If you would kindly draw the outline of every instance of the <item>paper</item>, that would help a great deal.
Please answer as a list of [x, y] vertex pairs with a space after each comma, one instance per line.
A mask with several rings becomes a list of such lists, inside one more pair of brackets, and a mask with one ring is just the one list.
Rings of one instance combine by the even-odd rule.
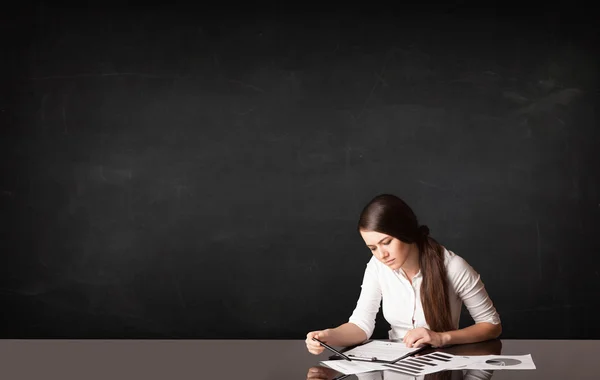
[[470, 362], [465, 365], [452, 369], [479, 369], [502, 370], [508, 369], [523, 370], [537, 369], [530, 354], [527, 355], [521, 355], [517, 356], [511, 355], [497, 355], [475, 356], [469, 356]]
[[460, 356], [439, 352], [435, 352], [417, 357], [410, 357], [393, 364], [384, 364], [385, 370], [390, 370], [414, 376], [424, 375], [446, 370], [473, 369], [490, 369], [494, 370], [515, 369], [536, 369], [536, 368], [530, 355], [515, 356], [507, 355], [465, 356]]
[[359, 361], [336, 360], [322, 361], [321, 363], [346, 375], [364, 373], [362, 372], [389, 370], [413, 376], [423, 375], [440, 371], [465, 364], [467, 360], [461, 357], [447, 354], [435, 353], [417, 357], [409, 357], [395, 363], [378, 363]]
[[346, 375], [350, 375], [373, 371], [380, 371], [386, 369], [382, 363], [374, 363], [359, 361], [335, 360], [330, 360], [328, 361], [321, 361], [321, 363], [337, 371]]
[[408, 348], [404, 343], [383, 341], [373, 341], [356, 347], [343, 353], [351, 358], [358, 358], [372, 360], [370, 359], [385, 361], [393, 361], [405, 355], [419, 350], [419, 348]]
[[411, 356], [394, 363], [376, 363], [372, 362], [339, 360], [322, 361], [323, 364], [346, 375], [356, 374], [374, 371], [391, 371], [411, 376], [420, 376], [447, 370], [474, 369], [501, 370], [509, 369], [520, 370], [537, 369], [530, 354], [517, 356], [510, 355], [461, 356], [440, 352], [433, 352], [428, 354], [416, 356]]
[[418, 376], [456, 368], [466, 368], [463, 366], [469, 363], [469, 357], [463, 356], [459, 356], [438, 352], [434, 352], [426, 355], [420, 355], [416, 357], [409, 357], [395, 363], [385, 364], [384, 365], [385, 370], [389, 370], [413, 376]]

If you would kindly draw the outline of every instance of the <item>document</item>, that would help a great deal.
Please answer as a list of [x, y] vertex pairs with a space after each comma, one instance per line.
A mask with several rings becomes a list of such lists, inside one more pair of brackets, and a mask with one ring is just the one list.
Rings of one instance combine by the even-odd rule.
[[407, 358], [393, 364], [384, 364], [385, 369], [394, 371], [413, 376], [419, 376], [446, 370], [477, 369], [499, 370], [512, 369], [519, 370], [532, 369], [536, 368], [530, 355], [515, 356], [505, 355], [471, 356], [460, 356], [439, 352], [435, 352], [421, 356]]
[[411, 376], [419, 376], [447, 370], [476, 369], [499, 370], [513, 369], [514, 370], [524, 370], [537, 369], [530, 354], [517, 356], [511, 355], [460, 356], [439, 352], [434, 352], [422, 356], [405, 358], [395, 363], [381, 363], [361, 361], [334, 360], [326, 361], [322, 361], [321, 363], [337, 371], [347, 375], [357, 374], [374, 371], [390, 371]]
[[395, 363], [388, 363], [384, 364], [385, 369], [401, 373], [412, 376], [419, 376], [451, 369], [463, 369], [470, 361], [469, 357], [463, 356], [457, 356], [439, 352], [435, 352], [417, 357], [409, 357], [401, 360]]
[[337, 360], [321, 361], [322, 364], [346, 375], [358, 374], [375, 371], [391, 371], [411, 376], [419, 376], [446, 370], [473, 369], [487, 370], [524, 369], [537, 369], [530, 354], [517, 356], [513, 355], [493, 355], [471, 356], [455, 355], [437, 351], [426, 354], [413, 355], [421, 348], [408, 348], [404, 343], [374, 340], [343, 352], [350, 360]]
[[495, 355], [473, 356], [467, 357], [469, 358], [469, 362], [456, 369], [478, 369], [501, 370], [513, 369], [518, 370], [526, 370], [537, 369], [533, 361], [531, 354], [525, 355]]
[[402, 357], [417, 351], [421, 348], [412, 348], [406, 347], [405, 343], [373, 340], [365, 344], [356, 347], [343, 353], [351, 359], [359, 359], [373, 361], [395, 361]]

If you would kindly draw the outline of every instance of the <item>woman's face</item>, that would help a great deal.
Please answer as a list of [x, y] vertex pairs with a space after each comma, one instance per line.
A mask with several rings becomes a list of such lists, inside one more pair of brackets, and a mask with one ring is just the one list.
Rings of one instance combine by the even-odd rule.
[[361, 230], [360, 233], [367, 246], [378, 260], [394, 270], [401, 268], [405, 263], [413, 251], [412, 244], [405, 243], [400, 240], [389, 235], [374, 231], [367, 231]]

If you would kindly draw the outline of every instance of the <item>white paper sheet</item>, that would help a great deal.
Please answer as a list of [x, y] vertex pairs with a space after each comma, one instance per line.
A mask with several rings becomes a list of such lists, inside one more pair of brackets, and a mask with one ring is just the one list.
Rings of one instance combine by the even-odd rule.
[[452, 369], [478, 369], [501, 370], [526, 370], [537, 369], [530, 354], [526, 355], [496, 355], [474, 356], [469, 357], [470, 361], [465, 365]]
[[469, 358], [465, 356], [457, 356], [438, 352], [434, 352], [429, 354], [406, 358], [396, 363], [384, 365], [385, 369], [413, 376], [419, 376], [442, 371], [454, 368], [463, 368], [463, 366], [469, 362]]
[[357, 374], [374, 371], [392, 371], [412, 376], [419, 376], [446, 370], [473, 369], [502, 370], [508, 369], [521, 370], [537, 369], [530, 354], [517, 356], [513, 355], [459, 356], [441, 352], [434, 352], [429, 354], [406, 358], [393, 364], [358, 361], [337, 360], [323, 361], [321, 363], [346, 375]]
[[356, 374], [372, 371], [377, 371], [388, 370], [402, 373], [413, 376], [423, 375], [440, 371], [465, 364], [467, 359], [457, 356], [446, 354], [434, 353], [417, 357], [410, 357], [402, 360], [394, 364], [357, 361], [338, 360], [322, 361], [321, 363], [342, 373], [347, 375]]
[[407, 354], [417, 351], [419, 349], [406, 347], [405, 343], [396, 342], [380, 341], [375, 340], [368, 343], [356, 347], [343, 353], [352, 359], [354, 357], [368, 359], [375, 358], [378, 360], [388, 361], [397, 359]]
[[464, 356], [458, 356], [450, 354], [438, 352], [434, 352], [421, 356], [407, 358], [396, 363], [384, 365], [388, 369], [415, 376], [424, 375], [446, 370], [471, 369], [506, 370], [506, 369], [525, 370], [536, 369], [535, 365], [530, 354], [517, 356], [511, 355]]

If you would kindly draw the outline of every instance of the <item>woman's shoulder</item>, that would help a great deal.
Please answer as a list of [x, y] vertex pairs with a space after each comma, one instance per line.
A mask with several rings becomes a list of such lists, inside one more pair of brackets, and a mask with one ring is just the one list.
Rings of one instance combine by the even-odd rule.
[[373, 254], [366, 264], [367, 268], [372, 268], [370, 269], [378, 270], [380, 265], [382, 265], [382, 264]]
[[365, 272], [378, 277], [378, 278], [385, 273], [386, 266], [382, 263], [373, 255], [366, 263], [365, 268]]
[[459, 257], [456, 253], [449, 249], [448, 249], [444, 246], [442, 246], [444, 258], [444, 262], [446, 267], [457, 257]]
[[472, 269], [469, 263], [461, 256], [443, 246], [444, 254], [444, 261], [446, 268], [449, 273], [462, 272], [466, 270], [470, 270]]

